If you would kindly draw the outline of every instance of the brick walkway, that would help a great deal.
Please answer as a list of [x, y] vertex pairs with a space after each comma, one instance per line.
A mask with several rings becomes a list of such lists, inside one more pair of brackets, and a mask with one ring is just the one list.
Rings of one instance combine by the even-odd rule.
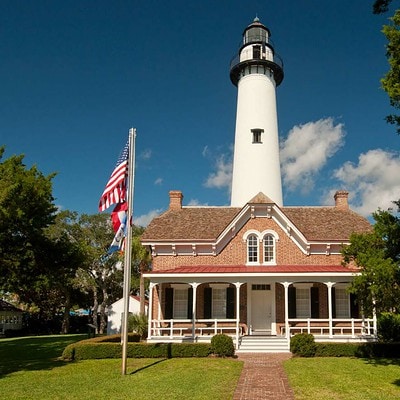
[[232, 400], [285, 400], [293, 400], [294, 396], [293, 392], [289, 385], [287, 377], [284, 371], [282, 363], [291, 357], [291, 353], [255, 353], [253, 354], [248, 353], [244, 354], [238, 354], [238, 360], [244, 361], [243, 369], [236, 389]]

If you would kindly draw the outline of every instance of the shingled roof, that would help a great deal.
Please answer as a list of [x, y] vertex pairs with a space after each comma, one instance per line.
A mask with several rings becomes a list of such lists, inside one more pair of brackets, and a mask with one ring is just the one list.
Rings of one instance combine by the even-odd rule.
[[360, 233], [371, 231], [371, 224], [363, 217], [349, 209], [339, 209], [336, 207], [283, 207], [282, 210], [295, 226], [300, 230], [307, 240], [315, 241], [318, 240], [326, 241], [333, 240], [348, 240], [351, 234], [355, 232]]
[[0, 300], [0, 311], [17, 312], [24, 312], [13, 305], [1, 299]]
[[[179, 209], [169, 210], [152, 221], [147, 228], [142, 237], [142, 241], [146, 242], [151, 241], [207, 240], [215, 240], [242, 209], [231, 207], [183, 207]], [[281, 210], [286, 216], [309, 241], [329, 241], [348, 240], [352, 232], [367, 232], [371, 230], [371, 225], [365, 218], [348, 209], [333, 207], [282, 207]]]
[[159, 241], [196, 240], [215, 240], [219, 235], [235, 217], [241, 209], [229, 207], [184, 207], [178, 210], [169, 210], [160, 216], [153, 219], [142, 236], [142, 241], [150, 241], [154, 240]]

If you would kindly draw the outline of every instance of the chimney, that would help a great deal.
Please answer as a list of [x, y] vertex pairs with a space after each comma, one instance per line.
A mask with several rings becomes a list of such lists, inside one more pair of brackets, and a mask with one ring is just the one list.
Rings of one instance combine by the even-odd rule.
[[336, 191], [336, 192], [334, 196], [335, 202], [335, 207], [342, 210], [346, 210], [349, 209], [348, 200], [348, 194], [350, 193], [344, 190]]
[[183, 195], [181, 191], [171, 191], [169, 192], [170, 202], [169, 209], [172, 210], [178, 210], [182, 209], [182, 205]]

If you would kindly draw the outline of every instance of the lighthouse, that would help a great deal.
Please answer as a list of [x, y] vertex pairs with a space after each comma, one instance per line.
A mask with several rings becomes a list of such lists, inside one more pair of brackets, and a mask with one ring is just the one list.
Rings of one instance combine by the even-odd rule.
[[237, 56], [231, 61], [230, 79], [237, 88], [237, 105], [234, 152], [232, 181], [231, 202], [231, 207], [242, 207], [259, 192], [263, 193], [279, 206], [283, 206], [279, 153], [278, 125], [276, 103], [276, 88], [283, 81], [283, 62], [276, 53], [270, 42], [271, 31], [256, 18], [243, 32], [243, 41]]

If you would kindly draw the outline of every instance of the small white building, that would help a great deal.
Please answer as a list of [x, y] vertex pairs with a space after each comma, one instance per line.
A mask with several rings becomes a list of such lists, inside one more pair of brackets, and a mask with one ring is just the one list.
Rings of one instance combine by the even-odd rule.
[[[122, 298], [112, 304], [108, 309], [107, 335], [121, 333], [123, 312], [124, 312], [124, 299]], [[131, 295], [129, 303], [129, 313], [136, 314], [140, 313], [140, 297]], [[145, 300], [145, 313], [147, 316], [148, 310], [148, 304]]]
[[24, 312], [11, 304], [1, 299], [0, 300], [0, 335], [4, 334], [6, 330], [18, 330], [22, 329], [23, 325], [22, 318]]

